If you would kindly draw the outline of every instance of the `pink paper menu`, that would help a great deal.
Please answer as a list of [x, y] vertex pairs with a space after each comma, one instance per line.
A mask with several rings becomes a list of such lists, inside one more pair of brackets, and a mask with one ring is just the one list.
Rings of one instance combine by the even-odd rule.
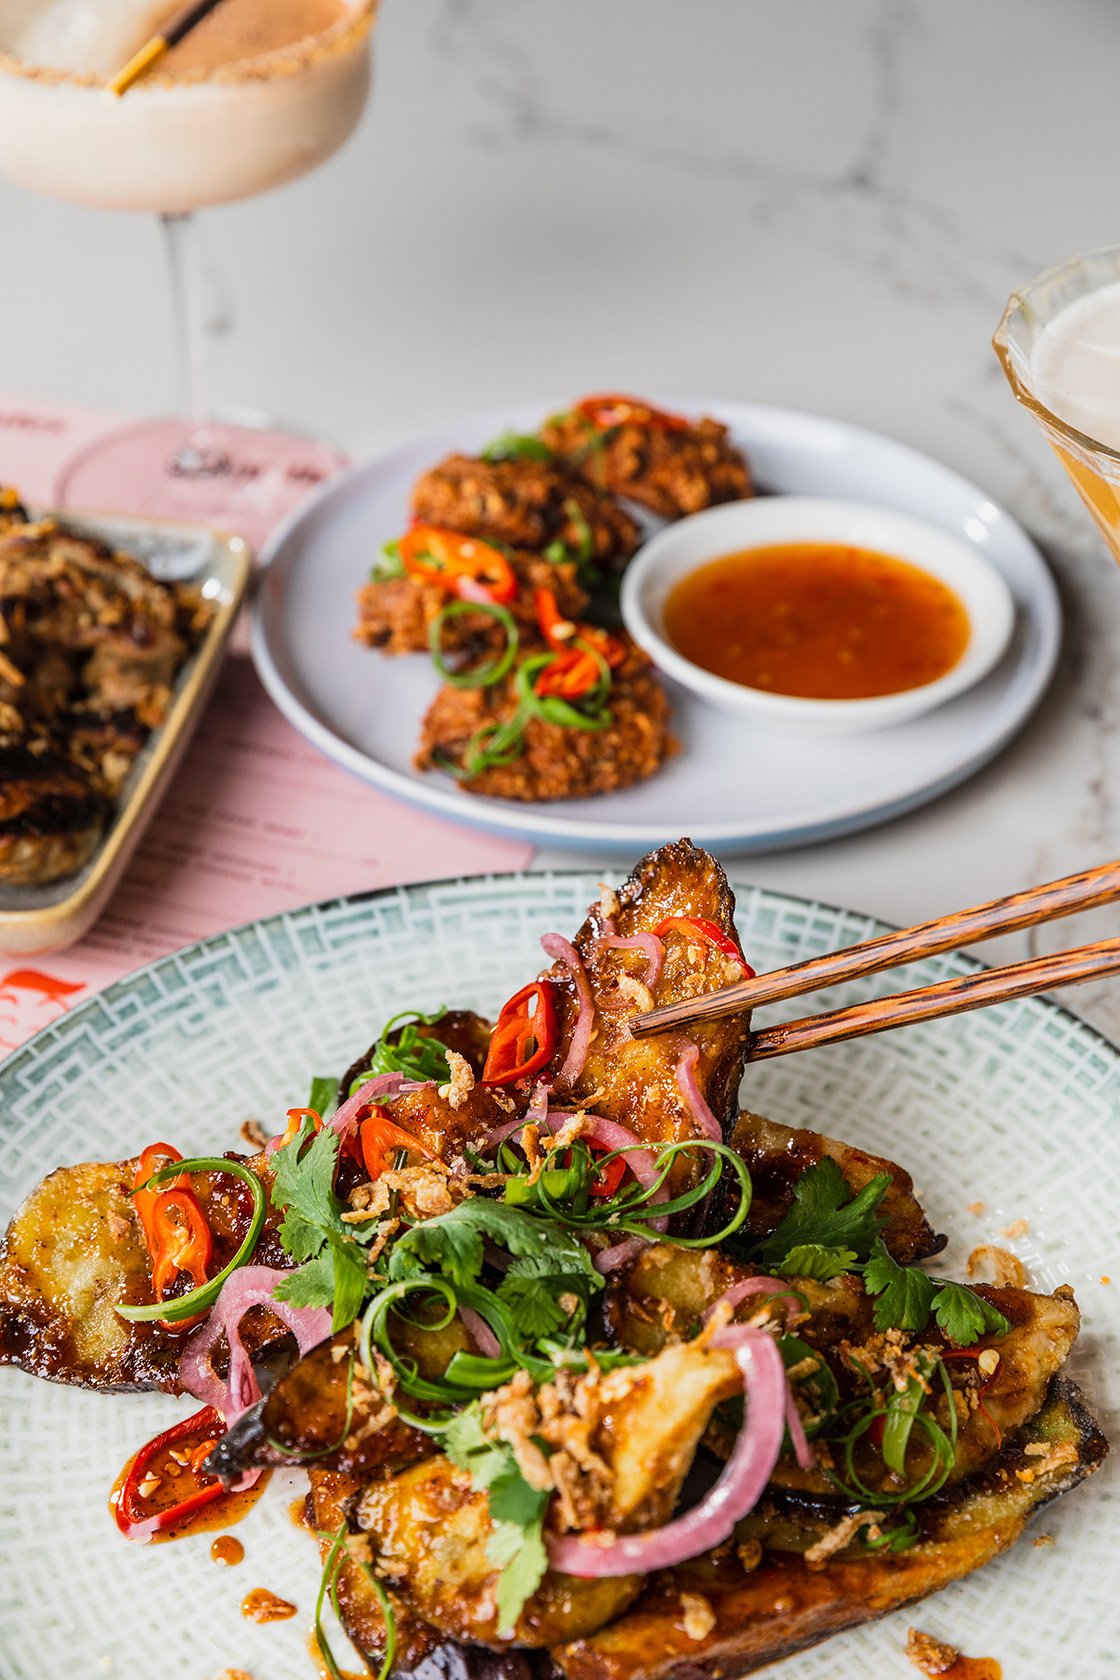
[[[269, 701], [247, 657], [237, 652], [228, 658], [211, 701], [188, 748], [187, 755], [106, 913], [82, 943], [54, 957], [11, 963], [0, 974], [0, 1054], [14, 1048], [61, 1011], [130, 970], [185, 944], [248, 920], [317, 899], [459, 873], [522, 867], [532, 855], [531, 848], [454, 826], [392, 800], [336, 767], [302, 739]], [[71, 454], [122, 422], [119, 416], [0, 398], [0, 483], [12, 484], [30, 500], [50, 505], [56, 477]]]

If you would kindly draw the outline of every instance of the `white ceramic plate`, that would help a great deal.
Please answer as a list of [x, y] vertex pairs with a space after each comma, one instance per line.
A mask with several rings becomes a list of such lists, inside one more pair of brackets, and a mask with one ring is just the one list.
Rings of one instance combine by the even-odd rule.
[[[304, 1099], [311, 1074], [342, 1069], [396, 1009], [453, 1003], [491, 1012], [540, 965], [539, 934], [552, 928], [570, 933], [597, 892], [599, 872], [473, 878], [374, 894], [283, 914], [181, 951], [116, 984], [49, 1027], [0, 1069], [0, 1221], [54, 1165], [125, 1157], [158, 1135], [189, 1152], [237, 1147], [240, 1121], [255, 1114], [275, 1128], [287, 1104]], [[971, 1247], [1021, 1218], [1031, 1227], [1014, 1245], [1039, 1287], [1075, 1286], [1085, 1323], [1071, 1366], [1110, 1438], [1120, 1443], [1120, 1254], [1113, 1200], [1120, 1173], [1120, 1053], [1074, 1017], [1042, 1001], [1030, 1000], [765, 1064], [748, 1074], [744, 1099], [781, 1122], [819, 1127], [909, 1165], [935, 1227], [951, 1233], [946, 1263], [957, 1271]], [[229, 1572], [210, 1562], [206, 1535], [159, 1547], [132, 1547], [118, 1535], [104, 1503], [117, 1470], [136, 1445], [194, 1408], [181, 1398], [91, 1395], [0, 1368], [0, 1675], [7, 1680], [213, 1680], [229, 1667], [262, 1680], [312, 1680], [305, 1644], [319, 1572], [314, 1545], [289, 1522], [287, 1506], [305, 1484], [295, 1472], [277, 1478], [239, 1530], [247, 1558]], [[1045, 1510], [1034, 1526], [1055, 1544], [1035, 1549], [1029, 1536], [1008, 1554], [919, 1607], [829, 1641], [774, 1670], [790, 1680], [875, 1680], [911, 1674], [902, 1652], [909, 1623], [1003, 1663], [1006, 1680], [1113, 1680], [1120, 1651], [1119, 1460], [1114, 1456], [1088, 1484]], [[738, 917], [748, 955], [763, 970], [869, 937], [883, 928], [858, 915], [741, 886]], [[257, 1628], [239, 1616], [240, 1599], [262, 1585], [298, 1604], [298, 1619]], [[917, 985], [976, 967], [966, 956], [948, 956], [913, 966], [900, 981]], [[821, 994], [821, 1007], [836, 1006], [894, 983], [888, 978]]]
[[975, 486], [923, 455], [871, 432], [805, 414], [733, 403], [680, 400], [675, 409], [713, 414], [730, 425], [762, 489], [867, 501], [930, 521], [979, 546], [1003, 575], [1016, 598], [1017, 634], [1002, 661], [984, 682], [935, 713], [870, 737], [825, 741], [799, 740], [717, 712], [670, 682], [681, 753], [639, 787], [596, 799], [530, 805], [463, 794], [448, 777], [411, 768], [421, 716], [438, 682], [426, 658], [387, 658], [353, 642], [354, 598], [382, 543], [405, 527], [412, 481], [451, 450], [476, 451], [506, 429], [531, 430], [562, 403], [514, 405], [451, 424], [337, 478], [283, 527], [265, 553], [268, 566], [256, 607], [253, 642], [258, 671], [276, 703], [307, 738], [340, 764], [391, 793], [460, 821], [548, 844], [634, 855], [686, 826], [695, 839], [726, 854], [768, 850], [820, 840], [886, 820], [935, 797], [988, 762], [1024, 723], [1046, 687], [1058, 652], [1061, 619], [1056, 592], [1040, 553], [1019, 525]]

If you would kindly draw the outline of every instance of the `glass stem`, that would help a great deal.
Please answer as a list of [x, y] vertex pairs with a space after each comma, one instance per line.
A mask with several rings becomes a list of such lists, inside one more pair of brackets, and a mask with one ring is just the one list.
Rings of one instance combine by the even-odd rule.
[[211, 420], [204, 283], [198, 233], [194, 217], [188, 213], [166, 213], [161, 216], [169, 265], [175, 320], [188, 418], [200, 431]]

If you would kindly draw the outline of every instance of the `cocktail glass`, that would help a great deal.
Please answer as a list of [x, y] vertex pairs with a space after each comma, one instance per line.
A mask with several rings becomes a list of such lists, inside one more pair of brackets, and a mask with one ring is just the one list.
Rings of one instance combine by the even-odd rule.
[[[377, 0], [341, 0], [340, 15], [323, 30], [279, 50], [197, 71], [148, 75], [118, 100], [107, 90], [112, 64], [91, 72], [36, 67], [10, 51], [43, 0], [0, 0], [0, 175], [35, 192], [100, 208], [157, 213], [165, 230], [188, 404], [185, 417], [140, 422], [98, 441], [67, 466], [56, 489], [62, 506], [148, 513], [225, 525], [258, 542], [289, 507], [342, 463], [337, 449], [291, 431], [213, 418], [208, 394], [204, 287], [193, 216], [196, 210], [265, 192], [316, 167], [342, 146], [361, 116], [370, 84], [370, 33]], [[160, 5], [137, 0], [137, 17], [162, 17]], [[86, 0], [95, 29], [101, 0]]]
[[1050, 322], [1079, 298], [1120, 281], [1120, 245], [1072, 258], [1042, 273], [1011, 295], [992, 342], [1015, 396], [1035, 417], [1102, 532], [1115, 558], [1120, 562], [1120, 450], [1098, 440], [1054, 413], [1040, 394], [1036, 354], [1041, 335]]

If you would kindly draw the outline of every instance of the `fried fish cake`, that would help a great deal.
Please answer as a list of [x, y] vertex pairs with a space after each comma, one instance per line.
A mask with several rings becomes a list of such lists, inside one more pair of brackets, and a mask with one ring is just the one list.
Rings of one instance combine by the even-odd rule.
[[481, 731], [493, 732], [517, 717], [519, 704], [512, 675], [489, 688], [465, 690], [448, 685], [440, 689], [423, 720], [420, 747], [414, 762], [419, 770], [458, 768], [460, 784], [469, 793], [528, 802], [587, 797], [628, 787], [653, 775], [678, 748], [670, 729], [669, 701], [646, 656], [630, 643], [624, 664], [614, 673], [609, 698], [610, 721], [605, 728], [586, 729], [557, 725], [532, 715], [523, 724], [519, 755], [506, 762], [490, 764], [471, 775], [461, 773], [477, 746]]
[[[591, 402], [551, 418], [541, 429], [541, 438], [570, 469], [578, 472], [592, 485], [635, 502], [670, 521], [717, 504], [747, 498], [754, 494], [746, 459], [730, 440], [727, 427], [707, 416], [690, 423], [676, 416], [665, 416], [636, 401], [597, 410]], [[616, 411], [621, 418], [609, 421]]]
[[420, 477], [412, 494], [413, 519], [538, 553], [560, 543], [569, 555], [604, 571], [620, 571], [642, 542], [639, 525], [615, 500], [564, 464], [523, 458], [490, 462], [455, 453]]
[[[357, 593], [358, 622], [353, 633], [357, 641], [391, 655], [429, 651], [431, 626], [450, 598], [444, 588], [404, 575], [374, 577]], [[517, 595], [509, 605], [522, 645], [536, 645], [541, 639], [536, 617], [535, 594], [540, 587], [554, 591], [561, 614], [572, 619], [583, 616], [590, 598], [580, 583], [575, 561], [551, 562], [525, 549], [508, 556], [518, 584]], [[492, 614], [483, 610], [457, 613], [444, 620], [439, 640], [445, 659], [459, 655], [466, 662], [503, 648], [506, 641], [505, 630]]]

